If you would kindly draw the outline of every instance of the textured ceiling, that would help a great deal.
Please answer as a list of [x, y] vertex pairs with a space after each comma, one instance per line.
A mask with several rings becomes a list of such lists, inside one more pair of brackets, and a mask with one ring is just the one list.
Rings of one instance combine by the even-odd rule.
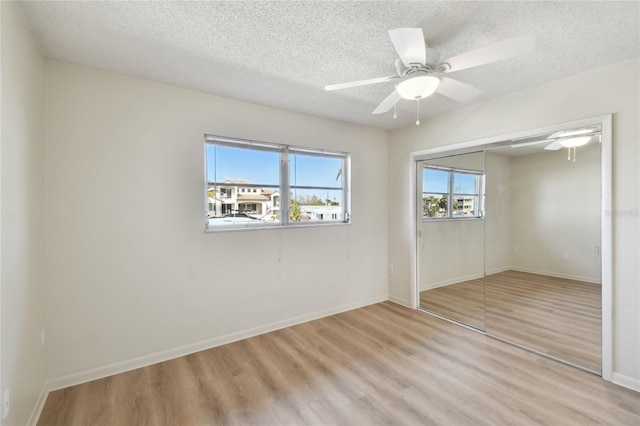
[[[446, 58], [505, 39], [531, 33], [537, 40], [535, 51], [527, 55], [450, 74], [454, 78], [479, 88], [483, 93], [473, 104], [638, 56], [640, 52], [640, 2], [430, 2], [319, 2], [265, 2], [152, 2], [68, 1], [42, 2], [22, 1], [19, 5], [48, 58], [130, 75], [278, 108], [388, 129], [412, 125], [415, 121], [415, 103], [403, 99], [398, 105], [398, 120], [392, 119], [393, 113], [370, 115], [376, 107], [393, 89], [393, 82], [332, 92], [323, 91], [324, 85], [395, 74], [396, 55], [387, 33], [389, 29], [401, 27], [421, 27], [428, 43]], [[419, 104], [423, 123], [429, 116], [465, 106], [436, 93]]]

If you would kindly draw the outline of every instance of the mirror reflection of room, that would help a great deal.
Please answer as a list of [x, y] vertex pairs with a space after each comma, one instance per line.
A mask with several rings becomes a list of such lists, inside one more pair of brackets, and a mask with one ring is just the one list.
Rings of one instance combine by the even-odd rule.
[[419, 241], [420, 283], [420, 307], [429, 311], [483, 330], [485, 321], [484, 314], [484, 240], [483, 209], [484, 152], [479, 152], [427, 160], [419, 163], [421, 171], [418, 184], [421, 188], [421, 196], [418, 228], [421, 234]]
[[560, 132], [556, 135], [547, 135], [486, 152], [486, 186], [499, 190], [487, 191], [485, 304], [486, 330], [491, 334], [597, 372], [601, 370], [601, 157], [599, 127]]
[[[465, 154], [419, 162], [423, 182], [419, 183], [422, 193], [422, 216], [418, 221], [418, 271], [421, 308], [484, 331], [488, 334], [548, 355], [597, 373], [601, 370], [601, 173], [600, 127], [590, 127], [537, 136], [515, 141], [507, 141], [482, 153]], [[480, 187], [485, 189], [475, 198], [455, 187], [455, 178], [450, 181], [448, 199], [456, 200], [456, 209], [445, 205], [431, 170], [439, 167], [471, 171], [482, 174]], [[467, 202], [467, 211], [473, 202], [475, 211], [463, 220], [449, 214]], [[456, 192], [464, 192], [467, 198], [458, 196]]]

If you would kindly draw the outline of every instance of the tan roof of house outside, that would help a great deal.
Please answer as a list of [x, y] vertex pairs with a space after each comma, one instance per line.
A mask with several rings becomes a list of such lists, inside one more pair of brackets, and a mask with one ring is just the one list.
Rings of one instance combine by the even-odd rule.
[[239, 194], [237, 197], [238, 201], [270, 201], [270, 198], [264, 195], [258, 194]]

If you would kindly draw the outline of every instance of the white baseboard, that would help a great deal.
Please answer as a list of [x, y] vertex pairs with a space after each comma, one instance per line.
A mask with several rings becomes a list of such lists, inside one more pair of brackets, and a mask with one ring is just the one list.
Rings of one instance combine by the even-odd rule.
[[597, 278], [567, 274], [560, 273], [541, 270], [527, 268], [515, 267], [515, 266], [508, 269], [515, 271], [547, 276], [553, 277], [573, 280], [580, 281], [597, 284], [601, 284], [601, 279]]
[[29, 418], [26, 424], [29, 426], [36, 426], [45, 403], [49, 393], [48, 387], [48, 383], [45, 382], [42, 388], [38, 398]]
[[637, 392], [640, 392], [640, 379], [634, 378], [614, 372], [612, 375], [612, 383], [631, 389]]
[[503, 267], [491, 269], [489, 271], [489, 269], [485, 271], [485, 276], [491, 275], [512, 270], [512, 268], [508, 266], [507, 267]]
[[388, 300], [388, 296], [386, 294], [363, 300], [353, 302], [287, 319], [245, 330], [217, 337], [150, 354], [96, 368], [51, 379], [46, 382], [46, 390], [52, 391], [121, 373], [172, 359], [258, 335], [306, 322], [347, 311]]
[[515, 271], [566, 279], [588, 282], [588, 283], [601, 284], [601, 280], [591, 277], [581, 276], [569, 274], [565, 274], [536, 269], [524, 268], [512, 266], [513, 267], [504, 267], [488, 270], [483, 274], [476, 274], [454, 278], [433, 283], [424, 284], [420, 285], [420, 291], [423, 291], [437, 288], [470, 280], [481, 278], [486, 275], [491, 275], [511, 270]]
[[405, 307], [411, 308], [411, 302], [405, 299], [394, 296], [389, 296], [388, 300], [401, 305]]
[[433, 289], [459, 283], [484, 277], [484, 272], [479, 274], [475, 274], [459, 277], [454, 278], [433, 283], [424, 284], [420, 285], [420, 292], [427, 290]]

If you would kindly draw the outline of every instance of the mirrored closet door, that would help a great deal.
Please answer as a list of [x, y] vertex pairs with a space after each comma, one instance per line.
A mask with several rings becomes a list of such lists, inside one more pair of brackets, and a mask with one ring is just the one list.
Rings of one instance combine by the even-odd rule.
[[418, 207], [418, 260], [420, 271], [425, 272], [419, 274], [419, 307], [481, 330], [485, 330], [484, 251], [484, 153], [478, 152], [423, 161], [418, 163], [418, 180], [417, 185], [419, 194]]
[[[512, 145], [488, 150], [486, 154], [486, 186], [500, 190], [487, 193], [487, 205], [495, 209], [486, 215], [485, 315], [487, 333], [599, 373], [601, 369], [601, 158], [600, 128], [593, 127], [585, 129], [571, 129], [557, 136], [552, 143], [547, 139], [554, 135], [540, 135]], [[566, 148], [560, 143], [564, 140], [576, 142], [584, 145]]]
[[600, 126], [592, 126], [493, 144], [482, 151], [417, 161], [418, 215], [417, 263], [420, 308], [483, 331], [492, 336], [547, 355], [599, 374], [602, 366], [601, 349], [601, 161]]

